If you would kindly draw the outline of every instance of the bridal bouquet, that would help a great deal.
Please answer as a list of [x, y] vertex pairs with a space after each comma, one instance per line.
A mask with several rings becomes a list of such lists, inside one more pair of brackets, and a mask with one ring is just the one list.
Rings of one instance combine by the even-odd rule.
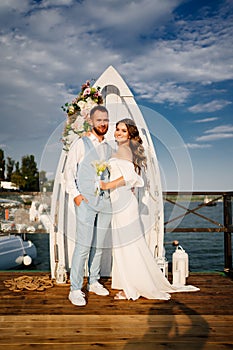
[[90, 116], [89, 115], [91, 109], [96, 105], [103, 104], [103, 100], [102, 96], [100, 92], [100, 87], [96, 87], [91, 86], [91, 83], [88, 79], [85, 84], [82, 85], [80, 93], [77, 96], [71, 103], [66, 102], [64, 106], [61, 106], [62, 110], [67, 113], [67, 118], [63, 132], [62, 137], [62, 141], [64, 145], [63, 150], [68, 151], [71, 144], [77, 135], [81, 137], [87, 132], [91, 130]]
[[109, 166], [108, 162], [104, 161], [100, 161], [96, 160], [97, 161], [93, 161], [92, 164], [94, 167], [96, 172], [95, 187], [95, 195], [100, 195], [101, 193], [100, 185], [99, 182], [101, 179], [102, 174], [106, 171], [105, 170], [109, 168]]

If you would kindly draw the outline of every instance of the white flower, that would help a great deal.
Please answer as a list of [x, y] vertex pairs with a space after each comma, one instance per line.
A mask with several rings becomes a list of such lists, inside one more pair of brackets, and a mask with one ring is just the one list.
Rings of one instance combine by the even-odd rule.
[[81, 111], [80, 113], [82, 117], [86, 120], [89, 118], [90, 114], [90, 110], [87, 108], [86, 108], [82, 110]]
[[80, 107], [81, 111], [82, 110], [86, 108], [86, 102], [81, 100], [76, 104]]
[[90, 110], [96, 105], [97, 105], [97, 103], [93, 101], [89, 96], [86, 101], [86, 107], [84, 107]]
[[71, 124], [72, 129], [76, 132], [81, 131], [83, 130], [84, 118], [82, 116], [78, 115], [74, 123]]

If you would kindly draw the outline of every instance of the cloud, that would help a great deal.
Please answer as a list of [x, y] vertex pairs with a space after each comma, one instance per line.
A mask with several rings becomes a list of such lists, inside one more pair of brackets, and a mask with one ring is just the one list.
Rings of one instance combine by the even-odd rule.
[[206, 130], [202, 136], [196, 138], [196, 141], [213, 141], [231, 138], [233, 138], [233, 125], [220, 125], [222, 126], [218, 126], [211, 129]]
[[215, 121], [219, 119], [218, 117], [209, 117], [211, 118], [207, 118], [195, 120], [192, 122], [197, 123], [206, 123]]
[[213, 133], [211, 134], [216, 133], [226, 133], [233, 132], [233, 125], [221, 125], [205, 131], [205, 133], [209, 133], [207, 134]]
[[196, 138], [196, 141], [213, 141], [220, 140], [224, 139], [233, 138], [233, 133], [215, 133], [217, 134], [204, 135]]
[[[195, 17], [191, 13], [187, 16], [179, 13], [179, 5], [183, 5], [183, 0], [127, 0], [122, 3], [119, 11], [119, 0], [98, 0], [94, 1], [50, 0], [37, 1], [25, 0], [18, 2], [14, 0], [1, 0], [0, 5], [0, 67], [1, 71], [0, 90], [2, 103], [1, 108], [1, 143], [11, 144], [15, 153], [21, 152], [18, 142], [22, 139], [27, 145], [26, 149], [37, 150], [38, 156], [47, 139], [57, 125], [66, 119], [59, 107], [65, 102], [71, 100], [78, 91], [80, 86], [86, 79], [97, 78], [110, 64], [116, 67], [135, 94], [136, 98], [164, 105], [183, 105], [202, 89], [206, 91], [206, 84], [227, 81], [233, 78], [232, 65], [232, 48], [233, 44], [232, 27], [232, 6], [222, 1], [222, 6], [216, 7], [216, 11]], [[216, 97], [217, 104], [208, 107], [212, 110], [220, 110], [230, 102]], [[200, 104], [195, 107], [207, 111], [208, 104], [202, 103], [200, 95]], [[215, 95], [222, 94], [222, 90], [215, 87]], [[196, 113], [193, 105], [191, 112]]]
[[158, 83], [155, 82], [150, 85], [143, 86], [139, 83], [135, 83], [134, 87], [141, 99], [153, 101], [155, 103], [164, 103], [169, 102], [167, 103], [173, 104], [175, 103], [180, 104], [186, 101], [188, 96], [190, 95], [190, 91], [184, 87], [180, 86], [173, 82], [165, 83], [164, 84]]
[[233, 103], [231, 101], [221, 100], [214, 100], [212, 101], [207, 103], [203, 103], [197, 104], [193, 106], [188, 108], [189, 111], [193, 113], [208, 112], [214, 112], [222, 109], [228, 105]]
[[[19, 52], [18, 60], [23, 61], [30, 71], [32, 67], [39, 72], [46, 67], [45, 79], [49, 74], [51, 79], [56, 79], [60, 76], [60, 81], [69, 81], [70, 85], [77, 85], [77, 77], [74, 73], [75, 67], [83, 66], [80, 76], [80, 80], [91, 72], [97, 76], [111, 63], [119, 68], [140, 98], [146, 98], [155, 103], [183, 104], [189, 98], [192, 91], [186, 84], [219, 81], [233, 77], [232, 69], [230, 68], [232, 40], [230, 25], [231, 17], [229, 13], [222, 21], [223, 11], [220, 7], [218, 14], [211, 17], [206, 16], [203, 20], [176, 20], [174, 12], [177, 7], [183, 0], [169, 1], [142, 0], [138, 1], [125, 1], [120, 12], [117, 1], [95, 0], [95, 7], [91, 1], [77, 2], [66, 0], [55, 1], [49, 0], [35, 3], [25, 2], [22, 8], [14, 6], [14, 2], [10, 2], [8, 7], [12, 16], [9, 28], [9, 20], [4, 28], [12, 29], [12, 33], [4, 30], [5, 36], [9, 35], [7, 44], [12, 47], [14, 53]], [[165, 34], [168, 26], [173, 32], [173, 39], [167, 39]], [[10, 51], [8, 56], [9, 64], [13, 56]], [[25, 16], [18, 16], [21, 12]]]
[[187, 143], [186, 146], [187, 148], [192, 149], [198, 149], [209, 148], [213, 146], [209, 144], [203, 144], [191, 143]]
[[73, 4], [74, 2], [74, 0], [43, 0], [39, 5], [40, 7], [45, 8], [53, 6], [69, 6]]
[[7, 14], [7, 11], [22, 11], [22, 12], [26, 11], [29, 7], [29, 1], [25, 0], [21, 1], [20, 3], [14, 0], [2, 0], [0, 3], [0, 7], [1, 13], [5, 11], [6, 11]]

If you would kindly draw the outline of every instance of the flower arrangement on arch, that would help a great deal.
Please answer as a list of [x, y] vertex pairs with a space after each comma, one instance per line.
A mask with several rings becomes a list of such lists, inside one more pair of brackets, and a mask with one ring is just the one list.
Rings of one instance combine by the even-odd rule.
[[100, 87], [95, 87], [91, 86], [91, 82], [89, 79], [86, 83], [81, 86], [81, 90], [75, 99], [70, 103], [66, 102], [64, 106], [61, 106], [62, 110], [67, 113], [67, 118], [63, 132], [62, 136], [63, 148], [66, 151], [68, 151], [70, 146], [74, 139], [77, 135], [81, 137], [86, 133], [91, 130], [90, 117], [89, 113], [92, 108], [96, 105], [103, 104], [103, 98], [100, 92]]

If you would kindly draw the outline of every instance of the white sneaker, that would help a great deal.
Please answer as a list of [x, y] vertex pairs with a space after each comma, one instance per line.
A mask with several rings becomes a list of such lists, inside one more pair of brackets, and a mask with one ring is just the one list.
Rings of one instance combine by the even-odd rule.
[[86, 305], [85, 294], [80, 290], [73, 290], [75, 291], [70, 291], [68, 298], [71, 302], [73, 305], [80, 306], [84, 306]]
[[109, 291], [105, 288], [104, 288], [98, 281], [90, 285], [88, 283], [87, 288], [87, 290], [90, 292], [92, 292], [98, 295], [105, 296], [109, 295]]

